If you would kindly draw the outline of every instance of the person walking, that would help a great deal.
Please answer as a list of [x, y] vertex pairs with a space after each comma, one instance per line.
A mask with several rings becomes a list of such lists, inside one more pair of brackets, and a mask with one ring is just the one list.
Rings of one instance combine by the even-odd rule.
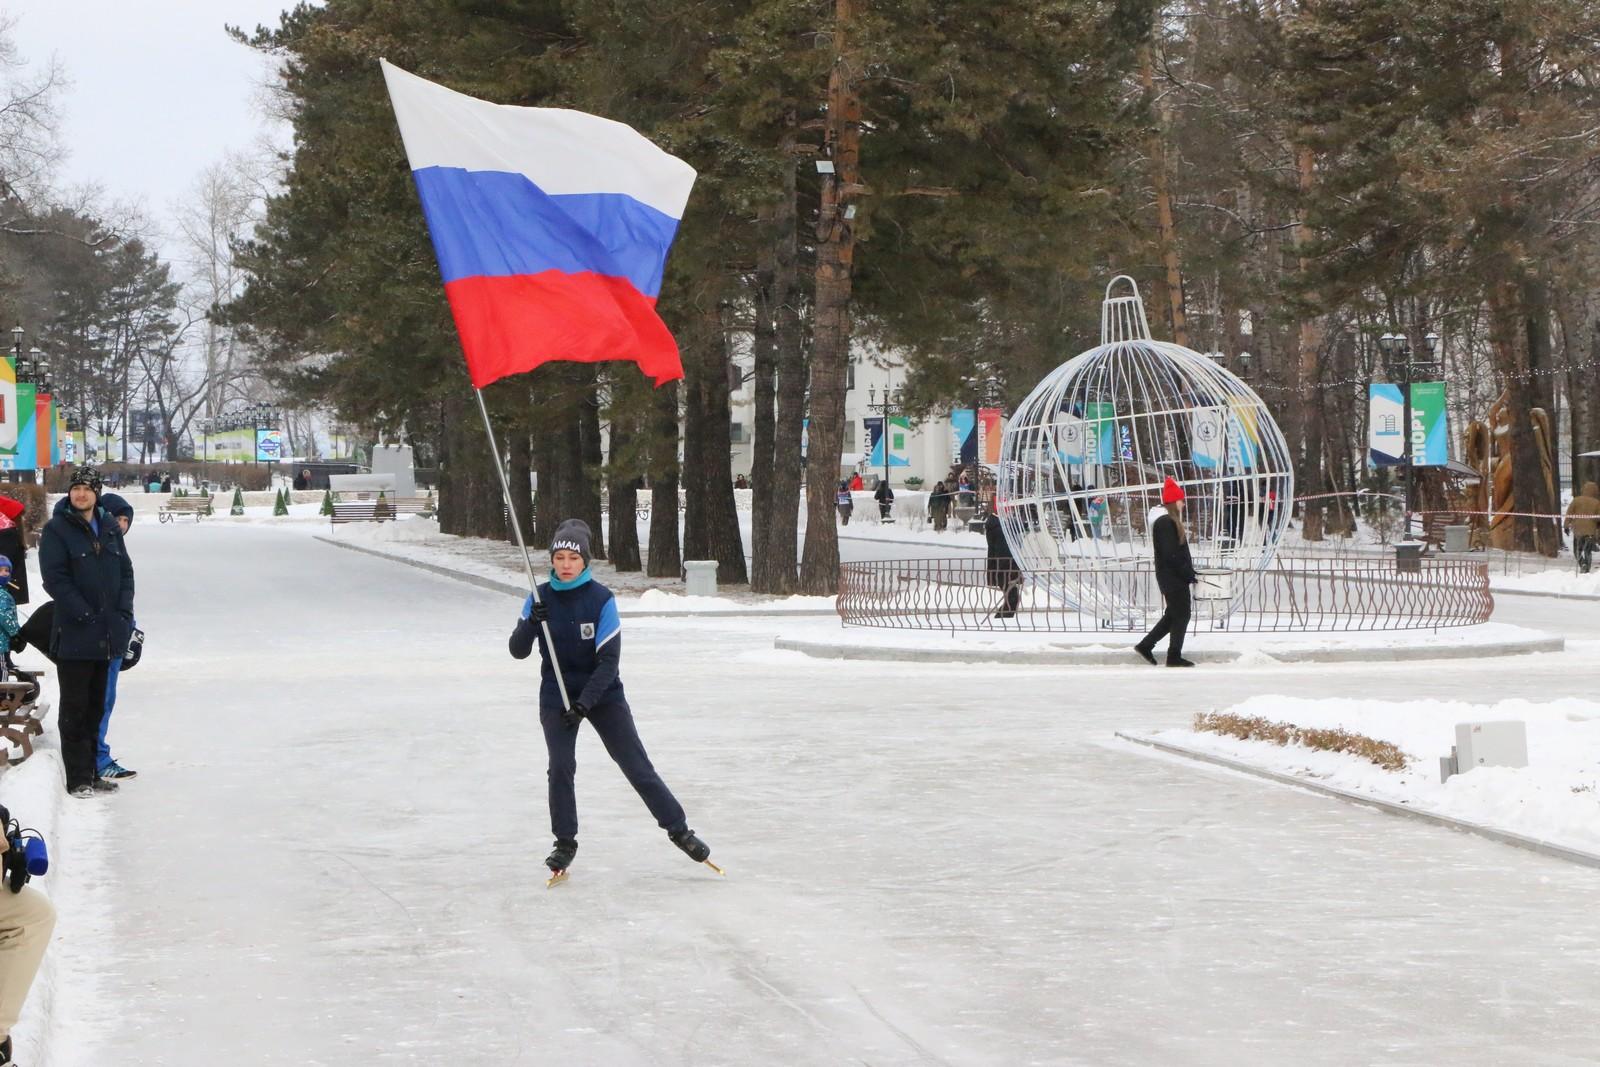
[[864, 491], [864, 485], [861, 473], [857, 472], [852, 475], [848, 487], [853, 492]]
[[134, 571], [118, 523], [100, 507], [102, 484], [98, 469], [87, 465], [76, 468], [70, 476], [67, 513], [54, 515], [44, 528], [38, 552], [43, 585], [55, 604], [50, 639], [50, 655], [57, 664], [60, 696], [59, 725], [67, 791], [80, 798], [117, 790], [117, 785], [97, 773], [96, 739], [105, 704], [109, 663], [124, 656], [133, 630]]
[[1589, 573], [1592, 565], [1592, 557], [1600, 530], [1600, 489], [1593, 480], [1584, 484], [1582, 493], [1574, 497], [1566, 510], [1563, 527], [1573, 535], [1573, 552], [1580, 573]]
[[1001, 522], [991, 507], [984, 520], [984, 530], [987, 546], [986, 572], [989, 584], [995, 588], [1003, 591], [1004, 599], [1001, 607], [992, 614], [994, 619], [1006, 619], [1014, 617], [1020, 605], [1021, 595], [1021, 573], [1010, 547]]
[[[576, 742], [581, 723], [589, 720], [611, 756], [674, 845], [698, 863], [708, 861], [711, 849], [688, 827], [684, 810], [652, 765], [641, 742], [620, 678], [621, 625], [613, 594], [589, 574], [591, 530], [581, 519], [566, 519], [557, 526], [551, 545], [551, 578], [527, 598], [508, 645], [514, 659], [528, 659], [536, 643], [541, 653], [540, 720], [548, 751], [548, 801], [555, 844], [545, 863], [552, 872], [552, 882], [568, 869], [577, 850], [578, 821], [574, 786]], [[561, 670], [570, 703], [564, 707], [554, 671]]]
[[848, 526], [853, 510], [853, 498], [847, 481], [841, 480], [836, 493], [836, 506], [842, 526]]
[[939, 480], [934, 487], [929, 498], [929, 514], [935, 532], [944, 532], [947, 528], [948, 520], [951, 504], [951, 498], [944, 482]]
[[1149, 663], [1155, 666], [1154, 647], [1162, 638], [1170, 636], [1166, 659], [1167, 667], [1194, 667], [1193, 663], [1182, 656], [1184, 639], [1191, 616], [1190, 586], [1198, 582], [1183, 522], [1185, 491], [1170, 475], [1163, 485], [1161, 496], [1163, 506], [1152, 510], [1151, 528], [1156, 579], [1165, 604], [1163, 616], [1134, 649]]
[[880, 522], [887, 522], [891, 520], [891, 512], [894, 500], [894, 493], [887, 479], [878, 483], [874, 493], [874, 498], [877, 502], [880, 510]]

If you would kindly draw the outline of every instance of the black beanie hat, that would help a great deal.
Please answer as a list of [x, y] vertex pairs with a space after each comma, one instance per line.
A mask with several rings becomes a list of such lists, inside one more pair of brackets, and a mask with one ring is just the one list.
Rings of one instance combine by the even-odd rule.
[[102, 491], [102, 480], [98, 468], [86, 464], [76, 468], [71, 472], [68, 489], [79, 485], [83, 485], [91, 489], [98, 500]]
[[551, 554], [560, 549], [578, 551], [586, 567], [591, 561], [591, 544], [592, 534], [589, 526], [582, 520], [573, 518], [561, 521], [553, 537], [550, 548]]

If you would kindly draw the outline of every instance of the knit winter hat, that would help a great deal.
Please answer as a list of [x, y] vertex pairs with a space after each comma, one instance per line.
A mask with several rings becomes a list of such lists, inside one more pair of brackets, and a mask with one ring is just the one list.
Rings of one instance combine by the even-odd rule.
[[5, 495], [0, 495], [0, 514], [13, 521], [21, 517], [25, 510], [25, 505], [21, 500]]
[[1184, 500], [1186, 496], [1185, 492], [1175, 479], [1169, 476], [1165, 480], [1162, 488], [1161, 499], [1163, 505], [1169, 505], [1175, 502]]
[[0, 555], [0, 570], [10, 574], [12, 566], [10, 559], [4, 555]]
[[91, 465], [82, 465], [72, 471], [69, 482], [69, 489], [81, 485], [86, 486], [92, 490], [98, 499], [102, 490], [102, 481], [100, 473], [97, 468]]
[[552, 555], [558, 550], [564, 549], [579, 552], [586, 567], [591, 561], [591, 553], [590, 549], [592, 536], [590, 528], [584, 521], [576, 518], [564, 520], [558, 525], [551, 543], [550, 550]]

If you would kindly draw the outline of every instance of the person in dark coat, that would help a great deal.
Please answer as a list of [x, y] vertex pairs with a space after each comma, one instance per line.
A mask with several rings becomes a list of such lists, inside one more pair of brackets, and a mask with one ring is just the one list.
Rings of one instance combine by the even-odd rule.
[[44, 529], [39, 548], [39, 565], [45, 589], [55, 603], [49, 655], [57, 663], [60, 697], [59, 724], [68, 793], [77, 798], [117, 790], [116, 784], [99, 776], [96, 765], [96, 737], [104, 708], [110, 660], [123, 658], [133, 630], [134, 572], [119, 525], [100, 505], [102, 484], [98, 470], [90, 465], [74, 469], [69, 483], [67, 512], [53, 516]]
[[29, 595], [26, 559], [27, 548], [24, 520], [25, 505], [22, 501], [0, 494], [0, 553], [12, 562], [12, 575], [6, 586], [17, 605], [26, 605], [29, 601]]
[[1010, 547], [1001, 522], [994, 510], [989, 510], [984, 521], [984, 529], [987, 545], [987, 578], [990, 585], [1004, 592], [1004, 601], [1001, 607], [992, 614], [995, 619], [1005, 619], [1014, 617], [1020, 605], [1021, 595], [1021, 573]]
[[853, 498], [847, 481], [841, 480], [836, 495], [836, 506], [841, 525], [847, 526], [853, 512]]
[[[589, 574], [591, 531], [583, 521], [569, 518], [557, 527], [551, 545], [551, 577], [528, 597], [508, 644], [511, 655], [519, 660], [529, 657], [536, 643], [541, 651], [540, 721], [549, 753], [548, 794], [555, 848], [545, 862], [555, 876], [568, 869], [577, 849], [578, 820], [574, 788], [576, 742], [581, 723], [587, 718], [623, 773], [673, 843], [698, 863], [708, 860], [710, 848], [688, 827], [684, 810], [651, 763], [639, 737], [620, 677], [621, 627], [614, 595]], [[560, 670], [568, 698], [566, 705], [554, 671]]]
[[1166, 660], [1167, 667], [1194, 667], [1193, 663], [1182, 656], [1184, 639], [1191, 616], [1190, 586], [1198, 582], [1182, 519], [1185, 505], [1185, 492], [1172, 477], [1167, 477], [1162, 490], [1162, 508], [1153, 509], [1151, 530], [1156, 578], [1165, 604], [1165, 610], [1161, 618], [1135, 649], [1150, 665], [1155, 665], [1154, 646], [1170, 634]]
[[[121, 765], [113, 756], [106, 739], [110, 719], [116, 703], [118, 683], [124, 663], [123, 656], [111, 660], [108, 666], [108, 677], [104, 709], [97, 730], [97, 769], [100, 776], [114, 780], [123, 780], [137, 777], [137, 772]], [[134, 509], [128, 501], [115, 493], [103, 493], [100, 503], [102, 509], [112, 515], [125, 539], [130, 529], [134, 518]], [[61, 513], [68, 502], [65, 498], [57, 504], [57, 514]]]
[[948, 518], [951, 505], [951, 496], [943, 481], [938, 481], [932, 491], [929, 498], [929, 513], [935, 532], [944, 532], [947, 528]]
[[874, 498], [878, 503], [880, 510], [880, 519], [886, 521], [890, 519], [895, 494], [886, 479], [879, 482], [874, 493]]

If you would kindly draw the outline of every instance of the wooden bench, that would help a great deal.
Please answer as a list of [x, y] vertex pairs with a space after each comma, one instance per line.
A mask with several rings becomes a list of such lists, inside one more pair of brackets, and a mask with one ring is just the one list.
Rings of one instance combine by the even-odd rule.
[[435, 504], [431, 497], [386, 497], [381, 500], [376, 498], [367, 500], [345, 501], [337, 500], [332, 503], [331, 524], [338, 524], [359, 521], [382, 521], [391, 520], [402, 514], [433, 515]]
[[198, 523], [200, 517], [213, 514], [212, 497], [184, 496], [182, 497], [173, 497], [158, 509], [158, 521], [163, 523], [173, 521], [174, 516], [184, 515], [193, 516]]
[[1466, 526], [1470, 527], [1469, 544], [1473, 551], [1483, 546], [1477, 525], [1472, 515], [1456, 513], [1434, 512], [1425, 514], [1422, 518], [1422, 529], [1420, 540], [1436, 551], [1442, 551], [1445, 543], [1445, 528], [1449, 526]]
[[41, 672], [18, 670], [14, 672], [18, 680], [0, 682], [0, 764], [9, 765], [20, 763], [34, 752], [34, 739], [44, 733], [42, 720], [49, 706], [36, 701], [41, 690], [36, 680]]

